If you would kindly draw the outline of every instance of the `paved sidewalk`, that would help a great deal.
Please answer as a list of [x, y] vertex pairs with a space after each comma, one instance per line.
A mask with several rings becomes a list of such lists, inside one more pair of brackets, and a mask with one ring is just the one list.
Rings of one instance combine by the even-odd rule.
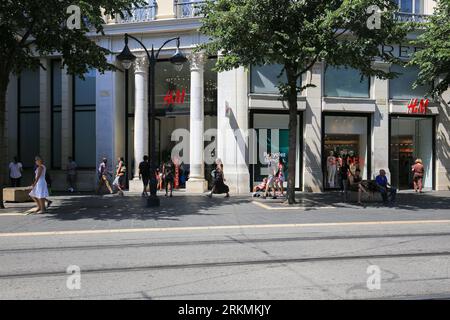
[[32, 203], [20, 204], [7, 204], [7, 209], [0, 212], [0, 233], [17, 232], [65, 231], [76, 230], [99, 230], [141, 228], [204, 227], [211, 226], [234, 226], [272, 224], [293, 224], [359, 222], [422, 220], [450, 220], [450, 192], [432, 192], [419, 195], [400, 193], [396, 204], [388, 208], [379, 203], [371, 203], [365, 208], [352, 203], [340, 202], [340, 195], [335, 193], [311, 194], [298, 193], [299, 204], [293, 207], [283, 204], [283, 200], [257, 199], [247, 196], [232, 196], [226, 199], [221, 194], [210, 199], [205, 195], [199, 196], [189, 195], [179, 192], [172, 198], [160, 196], [162, 206], [155, 208], [147, 208], [145, 199], [135, 194], [128, 193], [124, 196], [110, 195], [103, 196], [87, 195], [61, 195], [52, 197], [53, 203], [45, 215], [24, 215], [25, 211], [32, 207]]

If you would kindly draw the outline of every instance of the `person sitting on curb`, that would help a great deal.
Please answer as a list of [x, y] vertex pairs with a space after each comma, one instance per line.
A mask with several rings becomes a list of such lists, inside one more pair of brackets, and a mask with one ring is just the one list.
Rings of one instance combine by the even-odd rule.
[[350, 185], [350, 190], [353, 191], [358, 192], [358, 202], [356, 202], [360, 205], [363, 205], [361, 198], [362, 193], [368, 193], [368, 192], [365, 186], [363, 186], [363, 182], [362, 178], [360, 174], [360, 169], [356, 169], [354, 175], [352, 175], [352, 179], [353, 178]]
[[265, 178], [264, 178], [262, 183], [259, 184], [253, 188], [253, 197], [258, 197], [260, 196], [260, 192], [264, 192], [266, 188], [268, 179], [267, 177]]
[[386, 203], [389, 201], [393, 202], [394, 200], [395, 202], [396, 194], [397, 190], [390, 185], [386, 176], [386, 173], [384, 169], [379, 170], [379, 174], [376, 178], [376, 183], [383, 199], [383, 202]]

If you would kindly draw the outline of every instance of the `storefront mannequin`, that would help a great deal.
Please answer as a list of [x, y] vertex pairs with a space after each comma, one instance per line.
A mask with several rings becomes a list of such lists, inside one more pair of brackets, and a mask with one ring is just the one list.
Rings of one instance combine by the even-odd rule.
[[327, 158], [327, 167], [328, 179], [328, 183], [330, 188], [334, 188], [335, 186], [335, 179], [337, 167], [337, 160], [335, 156], [333, 151], [330, 151], [329, 155]]

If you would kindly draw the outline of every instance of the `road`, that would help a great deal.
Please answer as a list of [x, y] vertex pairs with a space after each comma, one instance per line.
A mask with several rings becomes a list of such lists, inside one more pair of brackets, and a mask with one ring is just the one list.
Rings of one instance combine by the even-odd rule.
[[[336, 208], [318, 209], [312, 213], [292, 210], [264, 210], [256, 204], [240, 202], [232, 205], [234, 209], [223, 215], [230, 217], [222, 223], [218, 220], [213, 223], [204, 216], [205, 223], [188, 224], [185, 220], [162, 224], [152, 223], [136, 225], [132, 215], [117, 222], [104, 219], [89, 228], [83, 218], [79, 218], [78, 226], [68, 212], [67, 221], [73, 221], [69, 228], [63, 228], [48, 216], [0, 216], [0, 299], [379, 299], [450, 299], [450, 210], [439, 209], [425, 215], [421, 212], [400, 210], [389, 215], [383, 208], [373, 208], [364, 213], [355, 208]], [[273, 215], [272, 223], [266, 219], [261, 223], [254, 223], [248, 215], [259, 215]], [[79, 281], [67, 283], [69, 278], [77, 280], [76, 275], [66, 273], [69, 266], [80, 267]], [[376, 281], [377, 269], [380, 275], [379, 288]], [[182, 215], [188, 222], [191, 215]], [[218, 216], [220, 204], [215, 209]], [[79, 282], [80, 288], [73, 287]]]

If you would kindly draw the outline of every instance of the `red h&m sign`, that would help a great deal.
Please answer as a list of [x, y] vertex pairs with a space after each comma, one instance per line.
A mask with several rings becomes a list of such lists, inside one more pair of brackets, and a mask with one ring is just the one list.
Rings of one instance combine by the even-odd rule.
[[408, 113], [410, 113], [417, 114], [415, 113], [426, 114], [427, 112], [428, 105], [429, 103], [429, 99], [423, 100], [425, 99], [421, 99], [419, 103], [419, 100], [417, 99], [411, 99], [407, 107], [408, 107]]
[[168, 105], [183, 104], [185, 99], [186, 92], [184, 88], [181, 90], [179, 89], [175, 91], [176, 90], [169, 90], [165, 96], [164, 99], [164, 105]]

